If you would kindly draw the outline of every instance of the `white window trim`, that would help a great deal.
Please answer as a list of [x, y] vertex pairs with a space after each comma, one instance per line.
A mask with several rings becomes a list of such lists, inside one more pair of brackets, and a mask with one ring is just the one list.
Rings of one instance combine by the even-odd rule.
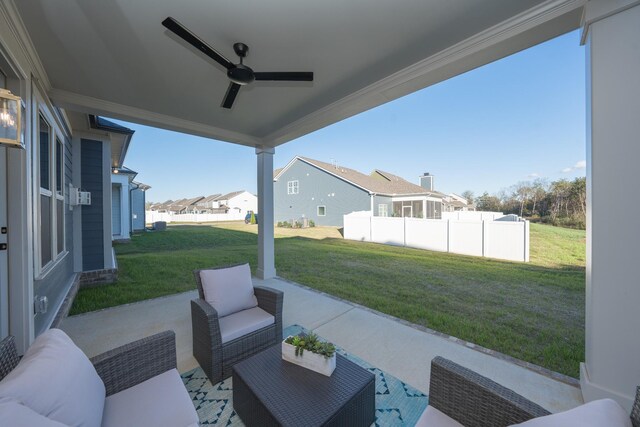
[[[383, 217], [388, 217], [388, 205], [386, 204], [379, 204], [378, 207], [378, 216]], [[383, 214], [384, 212], [384, 216]]]
[[[317, 216], [322, 216], [322, 217], [326, 216], [326, 205], [318, 205], [317, 208]], [[320, 214], [320, 208], [323, 208], [324, 212], [323, 214]]]
[[[58, 248], [57, 241], [55, 248], [56, 258], [63, 256], [66, 252], [66, 215], [67, 215], [65, 203], [66, 182], [65, 177], [65, 163], [66, 139], [56, 134], [55, 142], [54, 144], [56, 149], [59, 142], [61, 146], [60, 159], [55, 159], [57, 168], [59, 161], [60, 163], [60, 179], [61, 181], [60, 186], [61, 190], [60, 194], [57, 190], [58, 183], [55, 181], [56, 188], [55, 192], [56, 196], [56, 203], [61, 200], [63, 205], [62, 207], [63, 217], [61, 222], [62, 232], [62, 248], [58, 253]], [[56, 218], [56, 240], [57, 238], [57, 206], [55, 206]]]
[[288, 195], [299, 194], [299, 181], [297, 180], [292, 180], [287, 182], [287, 193]]
[[[38, 91], [34, 89], [34, 98], [37, 108], [33, 108], [32, 118], [33, 134], [33, 152], [32, 164], [35, 171], [35, 178], [33, 182], [34, 193], [38, 195], [34, 201], [34, 230], [33, 237], [34, 271], [34, 278], [38, 280], [42, 279], [59, 264], [68, 253], [64, 239], [66, 231], [65, 226], [66, 206], [63, 205], [62, 235], [63, 239], [63, 246], [62, 251], [58, 253], [57, 236], [57, 200], [61, 200], [65, 203], [64, 155], [66, 143], [66, 139], [61, 126], [52, 113], [49, 107]], [[41, 240], [41, 195], [51, 197], [51, 260], [43, 265], [42, 263]], [[40, 116], [44, 119], [50, 127], [49, 146], [49, 190], [40, 187]], [[63, 183], [61, 195], [57, 194], [56, 187], [56, 143], [59, 139], [62, 144], [62, 163], [61, 178]]]

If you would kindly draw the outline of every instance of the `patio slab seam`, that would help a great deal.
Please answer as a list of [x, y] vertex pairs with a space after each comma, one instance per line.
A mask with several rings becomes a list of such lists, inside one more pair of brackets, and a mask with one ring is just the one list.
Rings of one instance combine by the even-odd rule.
[[[281, 280], [290, 284], [352, 306], [399, 323], [425, 333], [440, 337], [454, 343], [515, 365], [576, 388], [580, 389], [580, 383], [578, 379], [551, 370], [543, 367], [505, 354], [458, 338], [402, 319], [370, 308], [335, 296], [292, 281], [277, 275], [277, 279]], [[352, 310], [350, 309], [332, 319], [317, 327], [314, 330], [330, 322]]]
[[175, 297], [189, 293], [196, 292], [198, 291], [194, 288], [193, 290], [185, 291], [181, 292], [148, 299], [127, 303], [109, 307], [102, 308], [97, 310], [86, 312], [64, 317], [71, 317], [76, 318], [94, 314], [118, 308], [122, 308], [131, 306], [150, 302]]

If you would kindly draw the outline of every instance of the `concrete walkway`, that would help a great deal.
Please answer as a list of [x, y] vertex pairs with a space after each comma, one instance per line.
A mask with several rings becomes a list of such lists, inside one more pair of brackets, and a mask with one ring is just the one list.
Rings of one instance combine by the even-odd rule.
[[[285, 327], [294, 324], [304, 326], [361, 358], [428, 394], [430, 362], [435, 356], [443, 356], [488, 377], [513, 390], [553, 412], [569, 409], [583, 403], [579, 389], [499, 358], [477, 351], [451, 339], [423, 331], [388, 317], [283, 280], [273, 279], [262, 281], [254, 278], [254, 285], [270, 286], [285, 292], [283, 322]], [[177, 333], [178, 369], [183, 372], [198, 366], [191, 352], [192, 343], [189, 301], [198, 295], [194, 291], [71, 317], [64, 320], [62, 327], [90, 357], [115, 347], [169, 328]]]

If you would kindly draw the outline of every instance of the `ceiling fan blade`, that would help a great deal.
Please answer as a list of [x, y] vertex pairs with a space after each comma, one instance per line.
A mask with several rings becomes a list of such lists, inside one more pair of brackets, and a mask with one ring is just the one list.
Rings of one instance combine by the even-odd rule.
[[214, 60], [227, 69], [232, 69], [235, 65], [214, 49], [172, 17], [168, 17], [162, 21], [162, 25], [175, 34]]
[[241, 86], [241, 85], [231, 82], [229, 86], [226, 94], [222, 104], [222, 108], [231, 109], [234, 103], [236, 97], [238, 93]]
[[260, 81], [313, 81], [314, 76], [314, 72], [254, 72], [255, 80]]

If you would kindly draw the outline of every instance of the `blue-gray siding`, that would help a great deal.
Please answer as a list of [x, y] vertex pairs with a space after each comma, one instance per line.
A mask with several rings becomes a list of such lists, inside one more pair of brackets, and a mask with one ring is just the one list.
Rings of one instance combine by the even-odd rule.
[[131, 191], [131, 201], [130, 201], [132, 216], [132, 231], [139, 231], [144, 230], [145, 226], [145, 192], [139, 189], [135, 189]]
[[103, 229], [104, 225], [103, 194], [103, 172], [102, 167], [103, 161], [102, 142], [82, 139], [81, 144], [81, 190], [91, 192], [91, 205], [82, 205], [82, 230], [83, 260], [83, 271], [99, 270], [104, 268], [104, 238]]
[[51, 323], [56, 314], [56, 309], [61, 303], [66, 296], [72, 284], [72, 279], [74, 275], [73, 268], [73, 219], [68, 207], [66, 194], [68, 191], [68, 184], [72, 182], [72, 144], [70, 140], [66, 142], [64, 154], [64, 168], [65, 184], [63, 188], [65, 195], [65, 200], [64, 211], [65, 217], [64, 221], [65, 225], [65, 247], [67, 252], [41, 280], [34, 280], [34, 296], [47, 296], [49, 303], [49, 309], [47, 313], [42, 313], [35, 315], [34, 320], [35, 332], [36, 336], [43, 332]]
[[[371, 199], [367, 191], [346, 182], [320, 169], [297, 159], [274, 183], [274, 218], [276, 222], [298, 220], [303, 216], [312, 220], [318, 225], [343, 226], [343, 215], [355, 211], [370, 210]], [[287, 194], [288, 182], [297, 179], [299, 194]], [[318, 206], [326, 206], [325, 216], [318, 216]]]

